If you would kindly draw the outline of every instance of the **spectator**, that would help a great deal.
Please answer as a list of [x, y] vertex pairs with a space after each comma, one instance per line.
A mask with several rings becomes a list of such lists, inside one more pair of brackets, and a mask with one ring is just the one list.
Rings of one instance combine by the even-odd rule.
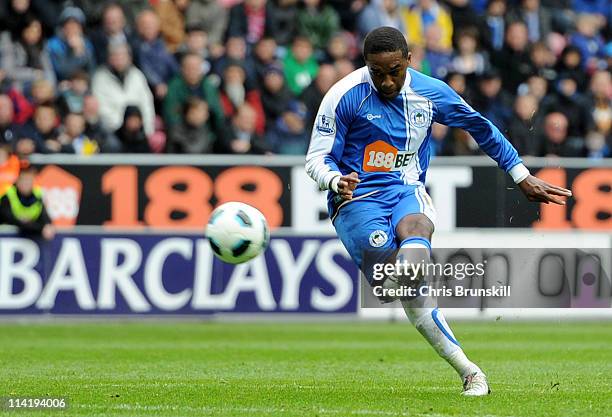
[[59, 18], [59, 26], [58, 34], [49, 40], [47, 47], [54, 70], [58, 81], [62, 81], [68, 79], [77, 71], [84, 71], [91, 73], [94, 71], [96, 63], [93, 47], [89, 40], [83, 35], [83, 27], [85, 23], [85, 16], [79, 8], [70, 6], [63, 10]]
[[355, 71], [355, 66], [353, 62], [347, 58], [342, 59], [338, 60], [334, 63], [334, 68], [336, 69], [337, 75], [337, 79], [341, 79], [348, 75], [354, 71]]
[[530, 155], [537, 156], [539, 151], [536, 139], [537, 134], [534, 127], [539, 124], [537, 119], [538, 105], [538, 99], [534, 96], [530, 94], [526, 94], [521, 96], [518, 96], [514, 104], [514, 112], [513, 116], [510, 120], [508, 128], [508, 138], [520, 155]]
[[61, 146], [58, 141], [59, 134], [58, 123], [59, 117], [56, 109], [54, 105], [50, 103], [39, 104], [34, 113], [33, 120], [21, 130], [15, 149], [20, 156], [28, 155], [32, 153], [45, 153], [51, 150], [58, 151]]
[[[0, 84], [0, 94], [6, 94], [10, 99], [13, 105], [12, 114], [12, 121], [18, 125], [22, 125], [28, 121], [33, 113], [34, 107], [20, 91], [14, 87], [9, 85], [4, 85]], [[2, 76], [2, 71], [0, 68], [0, 79]], [[41, 79], [41, 80], [36, 81], [47, 82]]]
[[219, 94], [225, 117], [229, 119], [233, 117], [239, 107], [247, 102], [256, 113], [256, 133], [262, 136], [265, 132], [265, 116], [262, 105], [259, 91], [247, 84], [246, 73], [242, 63], [238, 61], [229, 61], [223, 73]]
[[411, 59], [409, 67], [427, 75], [431, 75], [431, 69], [428, 61], [427, 60], [424, 47], [417, 45], [408, 45], [411, 55]]
[[190, 0], [159, 0], [154, 7], [160, 20], [161, 32], [168, 49], [171, 53], [176, 52], [177, 48], [184, 42], [185, 34], [185, 13], [190, 5]]
[[488, 67], [488, 57], [483, 53], [478, 50], [478, 30], [474, 27], [468, 27], [461, 30], [457, 34], [457, 50], [451, 62], [451, 65], [454, 71], [466, 75], [481, 75]]
[[13, 121], [14, 117], [14, 107], [11, 98], [5, 94], [0, 94], [0, 144], [15, 144], [20, 129], [18, 125]]
[[568, 137], [568, 121], [564, 114], [559, 112], [553, 112], [545, 116], [543, 130], [539, 143], [540, 147], [540, 156], [576, 157], [584, 156], [584, 144], [582, 140], [576, 137]]
[[526, 80], [528, 76], [532, 74], [532, 68], [530, 62], [529, 51], [528, 34], [526, 25], [520, 21], [516, 21], [508, 25], [505, 38], [506, 42], [503, 49], [493, 55], [492, 60], [495, 67], [501, 72], [503, 88], [510, 94], [516, 94], [517, 88], [520, 84]]
[[227, 61], [239, 61], [244, 62], [247, 69], [247, 78], [251, 81], [256, 81], [257, 79], [256, 71], [250, 59], [250, 57], [247, 53], [247, 45], [244, 38], [236, 36], [228, 38], [225, 47], [225, 54], [215, 59], [212, 65], [212, 72], [220, 77], [222, 76], [223, 71], [227, 65]]
[[132, 65], [129, 47], [127, 44], [110, 44], [108, 54], [108, 64], [97, 69], [92, 82], [92, 91], [99, 101], [100, 105], [100, 117], [103, 127], [109, 131], [117, 130], [122, 124], [122, 117], [128, 105], [136, 105], [142, 113], [144, 130], [148, 136], [154, 132], [154, 109], [153, 98], [145, 77], [141, 71]]
[[576, 81], [570, 77], [562, 76], [555, 82], [555, 89], [543, 100], [541, 105], [544, 113], [559, 112], [565, 115], [568, 122], [568, 135], [584, 137], [591, 124], [591, 115], [588, 108], [588, 103], [582, 95], [578, 92]]
[[148, 141], [148, 136], [145, 132], [143, 114], [138, 106], [131, 105], [127, 105], [124, 112], [121, 126], [114, 132], [121, 145], [122, 153], [150, 153], [151, 151]]
[[438, 25], [433, 24], [428, 26], [425, 32], [425, 58], [429, 64], [432, 77], [443, 79], [447, 76], [448, 72], [451, 67], [451, 49], [443, 47], [441, 43], [441, 31]]
[[164, 101], [164, 119], [167, 131], [171, 131], [182, 122], [182, 115], [184, 107], [189, 98], [195, 96], [207, 102], [209, 108], [211, 128], [216, 137], [222, 141], [225, 139], [225, 119], [222, 107], [220, 102], [217, 88], [211, 81], [209, 77], [205, 77], [202, 68], [202, 59], [199, 55], [189, 54], [183, 57], [181, 68], [181, 73], [174, 78], [169, 84], [168, 93]]
[[[32, 105], [35, 106], [42, 104], [50, 103], [54, 103], [56, 100], [56, 90], [51, 82], [45, 79], [39, 79], [34, 81], [31, 88], [31, 95]], [[78, 77], [78, 72], [73, 75]], [[63, 85], [69, 85], [68, 83], [64, 82]]]
[[351, 43], [355, 43], [351, 34], [347, 32], [337, 32], [331, 39], [328, 44], [324, 53], [323, 63], [332, 64], [338, 61], [346, 59], [352, 60], [355, 57], [351, 50]]
[[[482, 12], [478, 13], [473, 6], [476, 2], [481, 2], [484, 0], [444, 0], [445, 5], [448, 7], [450, 14], [453, 27], [460, 28], [471, 26], [479, 26], [482, 22], [481, 18]], [[483, 7], [477, 6], [481, 11]], [[448, 36], [452, 39], [452, 34]]]
[[356, 27], [361, 43], [369, 32], [374, 29], [381, 26], [388, 26], [393, 27], [405, 33], [404, 23], [397, 0], [372, 0], [362, 11], [357, 18]]
[[256, 121], [257, 115], [254, 109], [249, 104], [244, 104], [238, 108], [235, 114], [232, 118], [231, 129], [231, 138], [227, 144], [227, 148], [231, 153], [240, 154], [261, 154], [269, 152], [269, 147], [265, 142], [264, 138], [256, 133]]
[[478, 90], [476, 96], [473, 101], [473, 107], [489, 120], [501, 131], [505, 131], [511, 117], [512, 99], [510, 95], [501, 89], [502, 83], [499, 73], [495, 70], [490, 70], [482, 75], [478, 81]]
[[30, 0], [4, 0], [0, 5], [0, 26], [10, 34], [13, 39], [17, 39], [21, 36], [22, 30], [27, 24], [27, 23], [35, 14]]
[[109, 44], [124, 43], [129, 43], [131, 36], [129, 29], [126, 24], [126, 18], [123, 9], [119, 3], [107, 3], [102, 12], [102, 27], [94, 31], [91, 36], [92, 43], [95, 51], [96, 62], [101, 63], [107, 62], [107, 54]]
[[332, 7], [326, 4], [325, 0], [304, 0], [302, 8], [298, 11], [297, 20], [298, 32], [309, 39], [314, 48], [321, 51], [325, 49], [334, 34], [340, 30], [340, 20], [338, 15]]
[[284, 111], [288, 108], [289, 104], [294, 98], [293, 94], [289, 90], [286, 85], [282, 68], [280, 66], [272, 64], [265, 69], [262, 84], [262, 104], [266, 118], [266, 127], [271, 128]]
[[450, 72], [447, 76], [445, 81], [450, 87], [466, 101], [469, 103], [472, 102], [472, 98], [474, 95], [470, 89], [467, 84], [465, 75], [455, 72]]
[[414, 6], [403, 10], [404, 25], [406, 29], [406, 36], [409, 44], [415, 44], [424, 46], [425, 31], [431, 25], [435, 24], [440, 28], [441, 32], [440, 44], [443, 48], [448, 49], [452, 48], [453, 26], [453, 22], [449, 13], [439, 4], [437, 0], [418, 0]]
[[523, 95], [525, 94], [529, 94], [533, 95], [537, 99], [538, 103], [547, 95], [548, 91], [548, 84], [547, 80], [542, 77], [537, 75], [533, 75], [528, 78], [526, 82], [519, 87], [519, 94]]
[[561, 74], [566, 77], [570, 77], [577, 82], [579, 91], [584, 91], [587, 86], [587, 75], [581, 67], [582, 57], [580, 50], [577, 47], [570, 45], [564, 48], [558, 61], [556, 67], [557, 74]]
[[164, 42], [160, 37], [160, 21], [157, 15], [153, 12], [149, 10], [145, 10], [138, 15], [137, 20], [137, 25], [138, 39], [136, 43], [136, 48], [135, 56], [139, 67], [145, 76], [156, 98], [162, 101], [167, 93], [167, 84], [172, 77], [178, 72], [178, 66], [172, 54], [167, 50]]
[[17, 179], [15, 185], [9, 187], [5, 195], [0, 200], [0, 223], [10, 224], [18, 227], [20, 234], [30, 237], [41, 236], [47, 240], [52, 240], [55, 234], [55, 230], [48, 215], [45, 207], [41, 188], [34, 185], [38, 172], [34, 166], [29, 164], [21, 168]]
[[185, 54], [192, 53], [198, 55], [203, 59], [204, 71], [207, 74], [210, 70], [210, 63], [208, 62], [209, 56], [208, 44], [209, 38], [207, 33], [202, 25], [198, 23], [187, 24], [185, 42], [177, 49], [177, 53], [174, 55], [179, 62]]
[[11, 145], [6, 143], [0, 143], [0, 199], [15, 182], [18, 177], [20, 169], [20, 163], [18, 158], [12, 151]]
[[580, 13], [594, 13], [598, 17], [599, 21], [606, 19], [609, 15], [611, 13], [610, 8], [610, 4], [608, 0], [571, 0], [571, 7], [575, 12]]
[[209, 44], [215, 49], [221, 48], [223, 44], [223, 40], [228, 21], [228, 13], [226, 9], [220, 5], [219, 1], [213, 0], [191, 0], [186, 13], [186, 26], [196, 25], [200, 25], [203, 30], [207, 34]]
[[142, 11], [151, 9], [151, 5], [157, 1], [145, 0], [117, 0], [121, 5], [125, 14], [127, 22], [127, 27], [134, 28], [136, 24], [137, 17]]
[[65, 89], [61, 91], [58, 100], [58, 107], [63, 117], [68, 113], [72, 112], [75, 113], [79, 113], [83, 111], [83, 104], [85, 96], [89, 93], [89, 77], [87, 73], [81, 71], [74, 74], [65, 84]]
[[488, 49], [497, 51], [501, 50], [504, 44], [505, 25], [505, 16], [507, 9], [506, 0], [490, 0], [486, 8], [486, 13], [484, 17], [486, 28], [484, 32], [484, 42]]
[[605, 71], [601, 70], [594, 73], [591, 80], [589, 95], [589, 103], [588, 108], [590, 109], [592, 118], [594, 123], [594, 130], [602, 135], [610, 141], [612, 138], [612, 77], [609, 71]]
[[169, 139], [167, 143], [167, 153], [202, 154], [213, 152], [214, 136], [210, 130], [208, 124], [209, 116], [208, 105], [204, 100], [195, 97], [189, 99], [186, 103], [184, 107], [183, 119], [180, 124], [169, 133]]
[[45, 44], [42, 35], [42, 26], [39, 20], [33, 17], [29, 17], [24, 20], [24, 25], [20, 33], [15, 37], [8, 31], [0, 33], [0, 68], [5, 71], [6, 77], [13, 82], [13, 85], [21, 91], [27, 91], [31, 87], [31, 83], [38, 79], [43, 78], [54, 84], [56, 80], [48, 51], [45, 48]]
[[293, 42], [291, 50], [284, 59], [284, 65], [285, 77], [287, 81], [289, 89], [297, 96], [308, 86], [317, 73], [318, 69], [318, 65], [313, 55], [312, 45], [308, 39], [303, 37], [296, 37]]
[[537, 42], [530, 48], [530, 57], [533, 68], [533, 73], [541, 76], [550, 82], [556, 79], [557, 73], [554, 68], [556, 63], [556, 58], [552, 52], [544, 42]]
[[276, 56], [277, 44], [274, 38], [269, 37], [265, 37], [256, 43], [253, 53], [253, 58], [254, 70], [256, 74], [256, 80], [257, 84], [261, 85], [267, 68], [276, 63]]
[[336, 10], [339, 15], [342, 28], [349, 32], [354, 33], [356, 32], [356, 23], [358, 22], [360, 14], [368, 4], [365, 0], [328, 0], [329, 4]]
[[331, 88], [338, 78], [337, 70], [333, 66], [324, 64], [320, 68], [314, 81], [305, 89], [299, 99], [305, 104], [307, 113], [306, 116], [305, 127], [308, 138], [310, 136], [318, 110], [325, 94]]
[[94, 95], [88, 95], [84, 97], [83, 104], [83, 114], [85, 121], [85, 127], [84, 134], [91, 139], [97, 142], [101, 152], [110, 153], [116, 153], [121, 152], [121, 146], [117, 138], [111, 133], [102, 127], [99, 114], [99, 103], [97, 99]]
[[265, 36], [272, 38], [280, 45], [284, 47], [289, 45], [297, 33], [297, 18], [298, 10], [297, 6], [298, 0], [273, 0], [270, 4], [268, 15], [269, 20], [267, 29]]
[[599, 159], [609, 157], [612, 155], [612, 141], [609, 136], [606, 141], [606, 137], [598, 131], [591, 131], [586, 135], [585, 142], [586, 151], [587, 155], [586, 156], [592, 159]]
[[602, 36], [598, 33], [601, 26], [600, 20], [596, 15], [588, 14], [580, 14], [577, 19], [576, 24], [576, 32], [570, 36], [570, 44], [578, 48], [581, 54], [581, 64], [582, 68], [591, 71], [598, 67], [598, 59], [603, 58], [604, 46], [604, 42]]
[[519, 5], [510, 11], [508, 18], [510, 21], [519, 20], [525, 23], [528, 31], [528, 38], [529, 42], [533, 43], [546, 40], [547, 36], [551, 32], [552, 18], [550, 11], [541, 5], [539, 0], [521, 0]]
[[268, 133], [267, 138], [267, 142], [274, 153], [289, 155], [305, 155], [307, 150], [309, 141], [308, 130], [306, 125], [307, 111], [306, 106], [298, 100], [293, 100], [277, 120]]
[[85, 134], [86, 122], [82, 113], [72, 112], [66, 115], [64, 119], [64, 128], [58, 139], [61, 146], [59, 152], [64, 153], [72, 153], [80, 155], [91, 155], [99, 152], [99, 145], [95, 140], [91, 139]]
[[271, 19], [269, 19], [270, 7], [266, 0], [244, 0], [244, 2], [236, 5], [230, 9], [229, 20], [226, 37], [243, 37], [248, 45], [253, 45], [261, 39], [262, 37], [270, 32]]

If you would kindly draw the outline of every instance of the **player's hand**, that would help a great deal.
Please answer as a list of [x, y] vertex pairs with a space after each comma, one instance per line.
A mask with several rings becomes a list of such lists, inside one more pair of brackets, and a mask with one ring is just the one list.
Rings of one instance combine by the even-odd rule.
[[550, 184], [534, 176], [530, 175], [519, 183], [518, 186], [528, 199], [529, 201], [540, 202], [547, 204], [551, 202], [557, 204], [562, 205], [566, 204], [564, 197], [570, 197], [572, 194], [570, 190]]
[[340, 177], [338, 184], [338, 192], [341, 197], [346, 200], [352, 200], [353, 191], [356, 189], [357, 185], [360, 181], [356, 172], [351, 173]]

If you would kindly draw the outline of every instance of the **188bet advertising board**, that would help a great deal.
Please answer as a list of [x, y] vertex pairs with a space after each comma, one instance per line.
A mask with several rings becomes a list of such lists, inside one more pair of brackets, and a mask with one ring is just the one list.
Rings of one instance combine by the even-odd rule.
[[[44, 189], [48, 211], [55, 224], [63, 226], [90, 225], [136, 230], [145, 228], [202, 230], [215, 206], [230, 201], [239, 201], [255, 206], [263, 213], [272, 228], [287, 227], [306, 232], [328, 231], [333, 230], [326, 214], [326, 196], [304, 172], [303, 158], [279, 157], [208, 157], [186, 158], [157, 156], [153, 162], [135, 157], [125, 158], [102, 157], [80, 160], [57, 158], [43, 167], [38, 181]], [[598, 231], [612, 230], [612, 161], [594, 167], [592, 162], [571, 160], [567, 163], [539, 159], [526, 162], [533, 173], [549, 182], [572, 190], [573, 197], [566, 206], [530, 204], [507, 175], [484, 158], [436, 158], [429, 169], [426, 184], [437, 210], [437, 231], [476, 227], [533, 228], [543, 230], [584, 229]]]

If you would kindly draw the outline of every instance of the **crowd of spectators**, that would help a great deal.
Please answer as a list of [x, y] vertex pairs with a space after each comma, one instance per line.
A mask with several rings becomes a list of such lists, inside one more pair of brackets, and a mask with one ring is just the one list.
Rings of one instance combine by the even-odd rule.
[[[97, 0], [0, 0], [0, 144], [8, 144], [20, 158], [33, 153], [72, 153], [87, 155], [100, 152], [205, 154], [212, 153], [305, 154], [312, 126], [323, 95], [335, 82], [363, 64], [360, 49], [366, 33], [384, 24], [403, 30], [410, 45], [413, 69], [443, 80], [506, 134], [522, 155], [546, 156], [550, 155], [601, 158], [612, 156], [612, 3], [608, 0], [347, 0], [118, 0], [104, 4]], [[435, 124], [433, 128], [432, 152], [439, 155], [471, 155], [479, 153], [474, 141], [465, 131]]]

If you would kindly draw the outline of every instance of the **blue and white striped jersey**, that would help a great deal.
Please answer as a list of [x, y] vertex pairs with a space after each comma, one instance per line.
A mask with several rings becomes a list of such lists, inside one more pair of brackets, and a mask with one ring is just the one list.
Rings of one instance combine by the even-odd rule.
[[405, 84], [398, 95], [393, 101], [379, 97], [366, 66], [362, 67], [336, 83], [325, 95], [317, 115], [306, 160], [306, 170], [322, 190], [333, 188], [331, 184], [334, 178], [352, 172], [357, 172], [361, 181], [354, 193], [354, 197], [389, 185], [400, 184], [423, 184], [430, 161], [429, 143], [432, 123], [436, 122], [468, 131], [484, 151], [518, 182], [527, 176], [528, 172], [514, 148], [497, 128], [468, 104], [445, 83], [408, 68]]

